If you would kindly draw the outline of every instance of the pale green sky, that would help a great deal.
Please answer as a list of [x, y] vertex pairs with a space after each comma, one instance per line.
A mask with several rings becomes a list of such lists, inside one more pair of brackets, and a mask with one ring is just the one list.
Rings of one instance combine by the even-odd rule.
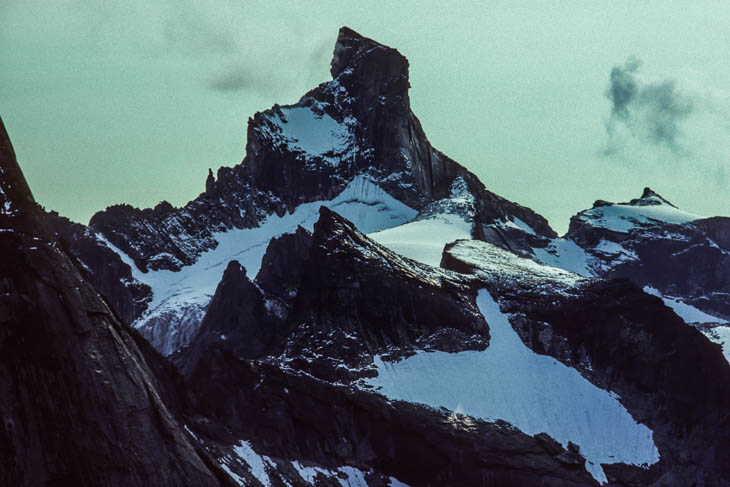
[[[413, 2], [173, 0], [0, 0], [0, 109], [36, 198], [44, 205], [83, 223], [97, 210], [120, 201], [147, 207], [163, 199], [180, 206], [203, 190], [207, 169], [239, 163], [244, 154], [247, 117], [276, 103], [292, 103], [316, 84], [328, 79], [329, 60], [339, 26], [346, 25], [399, 50], [411, 60], [412, 105], [434, 145], [475, 172], [491, 190], [543, 213], [560, 233], [566, 230], [570, 216], [598, 199], [625, 200], [638, 196], [647, 184], [684, 209], [706, 215], [730, 215], [730, 62], [730, 4], [724, 1], [663, 2], [507, 1]], [[627, 112], [611, 115], [612, 103], [605, 96], [613, 66], [623, 65], [633, 55], [643, 62], [636, 72], [622, 71], [636, 88]]]

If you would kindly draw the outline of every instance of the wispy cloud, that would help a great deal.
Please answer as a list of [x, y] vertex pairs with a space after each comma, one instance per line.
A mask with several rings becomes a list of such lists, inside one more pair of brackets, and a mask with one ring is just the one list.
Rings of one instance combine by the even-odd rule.
[[[73, 52], [85, 52], [91, 59], [95, 55], [107, 59], [111, 56], [144, 59], [186, 58], [194, 61], [197, 71], [196, 81], [207, 89], [224, 93], [251, 92], [277, 96], [308, 88], [312, 80], [319, 81], [327, 73], [328, 63], [318, 54], [331, 52], [337, 31], [323, 31], [316, 26], [302, 32], [296, 13], [267, 22], [260, 20], [268, 17], [267, 5], [233, 0], [128, 0], [124, 2], [107, 2], [95, 0], [27, 0], [9, 5], [0, 0], [0, 6], [6, 6], [9, 23], [0, 23], [0, 37], [26, 36], [36, 42], [46, 39], [55, 46], [60, 40], [73, 47]], [[272, 41], [271, 30], [279, 32]]]

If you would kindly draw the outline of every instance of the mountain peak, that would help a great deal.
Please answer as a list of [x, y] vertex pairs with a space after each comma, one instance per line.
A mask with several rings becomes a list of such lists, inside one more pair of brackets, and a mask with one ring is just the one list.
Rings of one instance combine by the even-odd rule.
[[366, 67], [368, 71], [374, 71], [377, 77], [404, 77], [407, 81], [409, 64], [406, 58], [396, 50], [364, 36], [347, 27], [342, 27], [339, 31], [333, 54], [330, 71], [333, 78], [337, 78], [340, 74], [349, 69], [357, 70], [358, 67]]
[[631, 203], [632, 205], [643, 206], [655, 206], [665, 204], [676, 208], [676, 206], [671, 203], [653, 190], [649, 187], [645, 187], [640, 198], [632, 200]]

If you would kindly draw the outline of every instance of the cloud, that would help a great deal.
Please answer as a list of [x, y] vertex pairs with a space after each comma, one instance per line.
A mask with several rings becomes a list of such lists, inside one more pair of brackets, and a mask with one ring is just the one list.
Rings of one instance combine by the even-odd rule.
[[[334, 44], [330, 38], [321, 38], [310, 44], [312, 52], [306, 53], [295, 51], [278, 51], [275, 56], [267, 56], [264, 64], [252, 56], [236, 55], [229, 56], [226, 65], [219, 69], [209, 80], [207, 87], [212, 90], [223, 93], [234, 93], [244, 91], [254, 92], [276, 97], [285, 86], [301, 84], [300, 91], [306, 90], [321, 81], [322, 73], [328, 71], [329, 61]], [[272, 59], [279, 60], [272, 64]]]
[[675, 79], [648, 80], [638, 75], [642, 62], [637, 57], [631, 57], [622, 65], [612, 67], [609, 84], [605, 94], [612, 104], [610, 117], [606, 123], [606, 129], [609, 139], [609, 145], [605, 153], [610, 154], [616, 152], [622, 140], [617, 134], [619, 130], [624, 129], [634, 138], [644, 143], [666, 148], [678, 155], [684, 154], [687, 150], [682, 143], [683, 136], [682, 125], [695, 111], [697, 107], [696, 96], [679, 89]]
[[268, 2], [242, 2], [238, 0], [129, 0], [122, 2], [111, 2], [100, 0], [27, 0], [9, 3], [0, 0], [0, 7], [6, 10], [0, 23], [0, 39], [25, 39], [36, 44], [44, 42], [56, 50], [89, 60], [101, 59], [105, 63], [111, 59], [128, 65], [143, 64], [152, 59], [189, 68], [189, 83], [197, 83], [205, 89], [228, 94], [246, 92], [281, 99], [309, 88], [312, 80], [319, 82], [325, 77], [329, 67], [324, 53], [332, 53], [337, 30], [323, 30], [324, 23], [302, 26], [297, 10], [304, 10], [304, 6], [286, 8], [287, 15], [274, 16]]
[[227, 92], [236, 92], [244, 90], [252, 86], [252, 81], [246, 72], [238, 71], [228, 71], [230, 72], [225, 72], [217, 76], [209, 83], [208, 87], [214, 91]]

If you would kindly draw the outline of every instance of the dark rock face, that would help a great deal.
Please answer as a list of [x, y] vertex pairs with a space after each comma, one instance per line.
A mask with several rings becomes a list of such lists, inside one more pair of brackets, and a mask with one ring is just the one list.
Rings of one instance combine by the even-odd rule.
[[119, 313], [123, 321], [131, 323], [146, 310], [148, 302], [151, 298], [151, 288], [137, 281], [132, 275], [130, 266], [122, 261], [118, 254], [90, 233], [89, 229], [80, 224], [75, 223], [59, 215], [55, 212], [46, 213], [46, 220], [52, 233], [66, 251], [75, 257], [82, 265], [92, 285], [109, 300], [114, 309]]
[[454, 274], [448, 274], [399, 256], [365, 237], [350, 222], [322, 206], [319, 220], [315, 226], [312, 248], [309, 259], [305, 262], [300, 292], [294, 311], [293, 322], [310, 324], [310, 328], [337, 329], [362, 335], [366, 343], [377, 344], [378, 348], [393, 346], [402, 348], [415, 345], [421, 337], [430, 336], [447, 328], [461, 335], [465, 344], [471, 336], [486, 346], [489, 329], [474, 304], [476, 292], [467, 281]]
[[181, 428], [170, 409], [162, 400], [158, 384], [166, 378], [156, 376], [146, 362], [155, 354], [145, 355], [127, 327], [87, 281], [49, 232], [40, 209], [33, 199], [17, 164], [4, 127], [0, 124], [0, 184], [4, 210], [0, 218], [0, 413], [0, 484], [18, 486], [57, 485], [123, 486], [231, 485], [226, 476]]
[[299, 226], [296, 231], [271, 240], [263, 257], [261, 267], [256, 277], [256, 282], [267, 295], [278, 302], [277, 304], [283, 311], [291, 307], [299, 291], [304, 271], [303, 264], [309, 257], [312, 245], [312, 238], [311, 233]]
[[726, 485], [730, 480], [730, 470], [722, 452], [730, 451], [730, 422], [726, 413], [730, 404], [730, 366], [722, 355], [719, 346], [710, 342], [695, 329], [688, 326], [658, 299], [647, 294], [627, 279], [599, 280], [580, 279], [568, 290], [552, 285], [557, 292], [548, 292], [534, 285], [523, 272], [513, 272], [507, 267], [501, 275], [484, 271], [464, 257], [466, 242], [458, 242], [446, 249], [442, 263], [445, 267], [477, 275], [493, 296], [499, 296], [501, 310], [511, 315], [511, 321], [526, 345], [538, 353], [547, 354], [581, 371], [582, 375], [601, 387], [608, 388], [620, 395], [622, 403], [634, 418], [651, 427], [661, 458], [659, 463], [644, 471], [633, 467], [613, 465], [606, 468], [608, 478], [618, 485]]
[[[614, 208], [613, 204], [604, 202], [592, 209], [580, 213], [572, 218], [567, 236], [587, 251], [596, 263], [594, 267], [597, 274], [603, 277], [627, 277], [640, 286], [652, 286], [667, 296], [677, 297], [697, 308], [721, 318], [730, 319], [730, 234], [730, 218], [718, 217], [694, 220], [684, 223], [675, 223], [658, 220], [648, 220], [634, 221], [630, 229], [618, 231], [608, 225], [596, 225], [594, 215], [596, 207], [603, 210]], [[627, 207], [667, 208], [679, 211], [673, 205], [647, 187], [641, 197], [620, 205]], [[606, 250], [606, 241], [612, 246]]]
[[224, 342], [223, 347], [230, 350], [237, 356], [243, 358], [252, 358], [261, 356], [270, 346], [280, 321], [275, 317], [268, 316], [264, 294], [246, 276], [246, 272], [237, 261], [231, 261], [226, 269], [201, 326], [201, 330], [179, 362], [180, 369], [185, 373], [194, 370], [202, 355], [219, 342]]

